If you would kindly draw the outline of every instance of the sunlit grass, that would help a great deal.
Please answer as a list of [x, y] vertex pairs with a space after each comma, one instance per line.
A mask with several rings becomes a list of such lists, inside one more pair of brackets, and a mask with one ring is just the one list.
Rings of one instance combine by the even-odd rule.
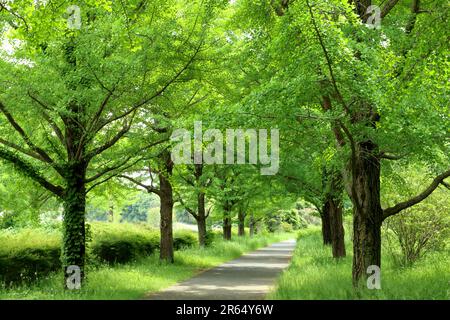
[[450, 287], [450, 252], [436, 252], [430, 253], [411, 267], [401, 268], [396, 265], [389, 255], [383, 255], [382, 261], [381, 290], [365, 290], [357, 292], [352, 289], [351, 274], [352, 256], [350, 239], [346, 238], [347, 257], [338, 261], [331, 257], [331, 248], [322, 246], [320, 228], [314, 228], [300, 234], [296, 250], [290, 267], [280, 276], [275, 289], [269, 296], [270, 299], [305, 299], [309, 300], [324, 299], [394, 299], [398, 300], [409, 299], [449, 299]]

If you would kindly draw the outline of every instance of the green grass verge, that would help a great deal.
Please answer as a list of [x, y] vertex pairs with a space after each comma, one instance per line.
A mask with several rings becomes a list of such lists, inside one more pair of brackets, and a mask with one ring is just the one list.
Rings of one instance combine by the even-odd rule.
[[61, 272], [55, 273], [33, 284], [23, 285], [9, 289], [0, 289], [0, 299], [114, 299], [138, 299], [144, 297], [146, 293], [155, 292], [181, 281], [190, 278], [198, 272], [218, 265], [224, 262], [240, 256], [244, 253], [267, 245], [274, 242], [292, 238], [293, 234], [280, 233], [259, 235], [252, 238], [248, 237], [240, 238], [236, 237], [231, 241], [215, 240], [213, 244], [206, 248], [189, 248], [175, 252], [175, 264], [168, 264], [159, 262], [157, 253], [130, 263], [113, 266], [102, 265], [88, 270], [88, 278], [82, 289], [74, 291], [63, 290], [63, 281]]
[[450, 256], [449, 252], [432, 252], [410, 267], [401, 268], [396, 265], [389, 255], [382, 254], [381, 290], [364, 290], [356, 293], [352, 287], [351, 279], [352, 257], [350, 240], [346, 238], [347, 257], [337, 261], [331, 257], [331, 248], [322, 245], [320, 228], [311, 228], [300, 232], [297, 246], [290, 267], [282, 273], [277, 282], [275, 289], [267, 298], [272, 299], [294, 300], [299, 299], [312, 300], [335, 299], [393, 299], [397, 300], [412, 299], [450, 299]]

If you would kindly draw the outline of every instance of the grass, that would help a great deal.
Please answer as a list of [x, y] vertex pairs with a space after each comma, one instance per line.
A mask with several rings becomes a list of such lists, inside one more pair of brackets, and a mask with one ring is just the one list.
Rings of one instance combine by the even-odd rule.
[[347, 257], [337, 261], [331, 257], [331, 248], [322, 245], [320, 228], [311, 228], [300, 232], [298, 243], [291, 265], [279, 278], [275, 289], [267, 298], [272, 299], [294, 300], [299, 299], [311, 300], [332, 299], [392, 299], [396, 300], [413, 299], [450, 299], [450, 252], [432, 252], [410, 267], [399, 267], [389, 255], [383, 253], [382, 260], [381, 290], [365, 290], [357, 292], [352, 289], [351, 274], [352, 259], [350, 239], [346, 238]]
[[210, 268], [237, 257], [246, 252], [265, 246], [270, 243], [292, 238], [292, 234], [281, 233], [277, 234], [259, 235], [252, 238], [248, 237], [240, 238], [236, 237], [231, 241], [216, 240], [209, 248], [189, 248], [175, 252], [175, 264], [168, 264], [159, 262], [157, 253], [134, 262], [121, 265], [111, 266], [102, 265], [88, 269], [88, 279], [81, 290], [73, 291], [63, 290], [63, 281], [61, 272], [52, 274], [48, 277], [40, 280], [33, 284], [23, 285], [9, 289], [0, 289], [0, 299], [106, 299], [140, 299], [148, 293], [155, 292], [191, 277], [202, 270]]
[[0, 250], [6, 253], [15, 254], [23, 248], [26, 247], [26, 248], [59, 247], [61, 242], [61, 236], [58, 232], [54, 231], [50, 231], [42, 229], [30, 229], [21, 229], [20, 232], [13, 230], [0, 230], [0, 240], [1, 246]]

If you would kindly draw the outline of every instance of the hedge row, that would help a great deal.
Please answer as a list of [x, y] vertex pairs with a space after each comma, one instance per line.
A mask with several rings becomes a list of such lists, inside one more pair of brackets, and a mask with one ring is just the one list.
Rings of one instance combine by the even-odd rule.
[[[7, 284], [24, 280], [35, 280], [61, 268], [60, 258], [61, 252], [61, 238], [60, 233], [53, 231], [31, 230], [23, 230], [17, 233], [3, 231], [0, 235], [0, 282]], [[93, 223], [92, 228], [92, 241], [88, 245], [89, 257], [94, 264], [98, 262], [112, 264], [129, 262], [152, 253], [159, 248], [159, 231], [142, 226], [130, 224], [121, 224]], [[192, 246], [198, 242], [195, 232], [181, 231], [174, 234], [174, 250]]]
[[55, 232], [47, 232], [43, 230], [33, 230], [29, 229], [18, 232], [2, 231], [0, 238], [0, 281], [7, 283], [20, 280], [32, 280], [38, 277], [60, 268], [60, 243], [61, 238], [59, 234]]
[[[94, 238], [90, 251], [96, 260], [112, 264], [117, 263], [125, 263], [150, 254], [159, 249], [160, 244], [159, 236], [159, 232], [153, 231], [149, 231], [144, 233], [110, 233], [105, 236]], [[191, 247], [197, 243], [197, 238], [194, 232], [179, 231], [174, 234], [174, 249], [177, 250], [187, 247]]]

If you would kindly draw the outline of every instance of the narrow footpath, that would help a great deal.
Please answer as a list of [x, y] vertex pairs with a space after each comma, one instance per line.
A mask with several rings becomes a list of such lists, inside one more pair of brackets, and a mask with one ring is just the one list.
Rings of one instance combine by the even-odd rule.
[[190, 279], [177, 284], [161, 291], [149, 295], [144, 299], [155, 300], [263, 300], [274, 284], [279, 274], [289, 265], [296, 243], [294, 239], [281, 242], [272, 244], [268, 246], [243, 255], [243, 256], [201, 273]]

